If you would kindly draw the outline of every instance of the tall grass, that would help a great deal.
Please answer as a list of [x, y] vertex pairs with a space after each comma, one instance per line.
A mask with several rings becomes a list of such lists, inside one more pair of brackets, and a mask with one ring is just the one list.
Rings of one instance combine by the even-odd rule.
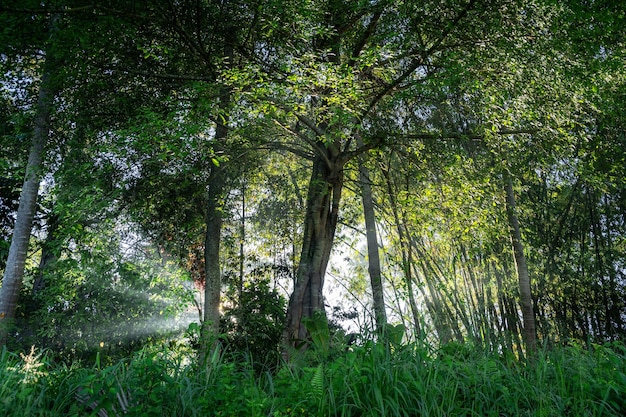
[[3, 350], [0, 354], [0, 416], [268, 416], [275, 417], [300, 416], [626, 416], [626, 350], [622, 345], [558, 348], [540, 351], [531, 361], [519, 361], [505, 355], [489, 354], [460, 345], [436, 351], [420, 345], [409, 345], [392, 348], [369, 343], [346, 351], [339, 351], [323, 359], [312, 355], [308, 363], [286, 365], [279, 369], [260, 373], [245, 356], [235, 362], [217, 353], [203, 366], [197, 366], [189, 354], [173, 350], [148, 350], [105, 367], [98, 359], [91, 367], [53, 364], [50, 355], [33, 351], [20, 355]]
[[424, 348], [409, 346], [392, 353], [378, 346], [357, 355], [349, 366], [339, 367], [331, 378], [336, 378], [333, 401], [340, 406], [323, 415], [360, 416], [538, 416], [626, 416], [626, 355], [623, 347], [616, 345], [611, 347], [595, 346], [591, 351], [573, 347], [540, 352], [532, 361], [517, 362], [504, 357], [463, 350], [458, 355], [438, 352], [431, 354]]

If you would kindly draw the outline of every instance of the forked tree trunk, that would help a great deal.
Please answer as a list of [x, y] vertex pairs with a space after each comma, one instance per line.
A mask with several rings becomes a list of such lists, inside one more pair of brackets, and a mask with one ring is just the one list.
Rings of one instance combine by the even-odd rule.
[[518, 276], [520, 295], [520, 302], [522, 310], [523, 328], [524, 339], [527, 351], [532, 354], [536, 349], [536, 329], [530, 280], [521, 234], [518, 217], [516, 211], [516, 206], [512, 178], [509, 172], [505, 172], [505, 176], [506, 208], [513, 251]]
[[[289, 301], [285, 328], [283, 334], [283, 342], [285, 347], [297, 345], [299, 342], [307, 339], [307, 331], [301, 320], [313, 317], [316, 312], [325, 313], [324, 307], [323, 290], [324, 278], [332, 247], [338, 219], [338, 213], [343, 183], [343, 174], [342, 167], [338, 164], [328, 163], [328, 159], [318, 155], [314, 159], [307, 197], [303, 241], [300, 259], [294, 288]], [[283, 352], [288, 356], [288, 351]]]
[[31, 147], [26, 168], [26, 174], [21, 194], [7, 261], [0, 289], [0, 347], [6, 344], [8, 332], [14, 318], [23, 279], [28, 248], [42, 173], [45, 148], [50, 128], [49, 123], [54, 97], [56, 91], [52, 85], [49, 62], [47, 60], [40, 86]]

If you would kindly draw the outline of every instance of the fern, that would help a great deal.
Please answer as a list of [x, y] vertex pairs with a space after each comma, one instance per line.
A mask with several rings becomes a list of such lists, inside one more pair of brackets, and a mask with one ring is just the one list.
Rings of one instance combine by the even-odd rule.
[[318, 401], [322, 397], [324, 388], [324, 364], [319, 364], [314, 373], [311, 379], [311, 383], [312, 393]]

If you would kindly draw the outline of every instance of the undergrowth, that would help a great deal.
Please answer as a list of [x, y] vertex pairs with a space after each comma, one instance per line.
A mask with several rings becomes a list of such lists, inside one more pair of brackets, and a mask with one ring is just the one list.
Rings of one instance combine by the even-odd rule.
[[0, 416], [13, 416], [254, 416], [282, 417], [293, 416], [617, 416], [626, 415], [626, 350], [623, 345], [554, 348], [540, 351], [529, 361], [516, 360], [510, 355], [489, 354], [464, 347], [434, 351], [419, 345], [386, 346], [367, 342], [365, 345], [322, 356], [309, 352], [305, 358], [275, 369], [259, 370], [245, 355], [236, 361], [217, 352], [202, 366], [198, 366], [188, 351], [147, 349], [131, 357], [105, 366], [99, 357], [91, 366], [56, 364], [48, 353], [33, 350], [26, 355], [0, 351]]

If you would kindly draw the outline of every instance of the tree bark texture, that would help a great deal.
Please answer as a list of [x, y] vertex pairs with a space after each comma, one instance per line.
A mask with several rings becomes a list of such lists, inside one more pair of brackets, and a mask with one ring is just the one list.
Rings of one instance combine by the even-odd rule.
[[323, 291], [324, 278], [332, 247], [338, 219], [338, 213], [343, 183], [343, 176], [342, 165], [331, 161], [318, 154], [314, 159], [306, 204], [305, 220], [303, 242], [296, 278], [295, 286], [289, 301], [286, 325], [283, 334], [283, 342], [285, 346], [292, 346], [307, 338], [307, 331], [302, 322], [303, 319], [313, 317], [314, 313], [319, 311], [325, 314], [324, 308]]
[[[223, 162], [218, 166], [212, 162], [208, 182], [205, 224], [206, 224], [204, 253], [205, 267], [205, 285], [204, 292], [205, 298], [203, 320], [201, 328], [200, 353], [200, 362], [203, 363], [218, 339], [220, 323], [221, 283], [221, 269], [220, 252], [224, 202], [224, 174], [227, 162]], [[214, 142], [216, 147], [224, 146], [224, 142], [228, 136], [229, 113], [231, 102], [231, 90], [227, 87], [221, 87], [219, 99], [220, 122], [216, 124]], [[226, 30], [223, 51], [226, 67], [232, 65], [234, 55], [233, 30]]]
[[0, 346], [5, 345], [10, 325], [14, 318], [23, 279], [29, 243], [42, 173], [46, 142], [48, 138], [50, 119], [55, 91], [51, 81], [50, 64], [46, 62], [44, 73], [42, 77], [33, 129], [32, 144], [27, 162], [25, 179], [20, 196], [19, 204], [9, 252], [0, 290]]
[[221, 274], [220, 253], [222, 221], [222, 202], [223, 188], [222, 179], [218, 171], [222, 168], [212, 167], [209, 181], [206, 220], [205, 247], [204, 253], [205, 261], [205, 305], [203, 319], [203, 339], [207, 341], [219, 334], [219, 328], [220, 315], [219, 311], [221, 290]]
[[[221, 263], [220, 258], [221, 236], [223, 221], [224, 191], [224, 175], [225, 163], [221, 163], [220, 166], [212, 165], [210, 171], [208, 183], [205, 224], [205, 241], [204, 252], [205, 270], [204, 307], [203, 320], [201, 328], [200, 355], [200, 361], [204, 361], [217, 340], [219, 334], [221, 291]], [[217, 126], [215, 137], [216, 141], [223, 140], [227, 137], [227, 126]]]
[[524, 341], [528, 352], [531, 353], [536, 350], [536, 329], [530, 280], [521, 234], [518, 217], [516, 211], [516, 205], [513, 187], [513, 183], [511, 175], [507, 172], [505, 175], [506, 209], [513, 250], [519, 285], [520, 295], [520, 300], [522, 311]]

